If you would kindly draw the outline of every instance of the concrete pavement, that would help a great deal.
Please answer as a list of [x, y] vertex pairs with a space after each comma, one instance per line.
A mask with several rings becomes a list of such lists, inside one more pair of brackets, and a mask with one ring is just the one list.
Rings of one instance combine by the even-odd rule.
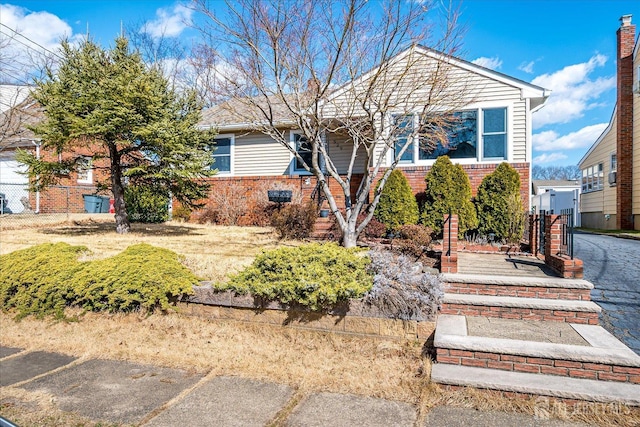
[[[279, 419], [279, 425], [296, 426], [417, 426], [417, 407], [407, 403], [368, 397], [324, 392], [301, 395], [289, 386], [233, 376], [204, 376], [186, 370], [172, 369], [123, 361], [103, 360], [79, 360], [62, 354], [42, 352], [27, 352], [19, 349], [0, 346], [0, 376], [2, 386], [49, 393], [62, 411], [75, 412], [96, 421], [128, 425], [151, 426], [262, 426]], [[553, 420], [545, 420], [526, 415], [474, 410], [443, 406], [434, 408], [421, 426], [534, 426], [564, 427], [581, 425]], [[0, 416], [2, 412], [2, 393], [0, 393]]]

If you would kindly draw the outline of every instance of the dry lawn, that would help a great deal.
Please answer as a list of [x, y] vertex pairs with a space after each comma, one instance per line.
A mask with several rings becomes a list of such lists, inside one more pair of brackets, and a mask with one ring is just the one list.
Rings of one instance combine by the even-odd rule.
[[184, 256], [184, 264], [204, 280], [222, 281], [230, 272], [234, 272], [249, 264], [262, 249], [270, 249], [285, 245], [295, 245], [299, 242], [277, 240], [277, 236], [270, 228], [248, 227], [227, 227], [170, 222], [165, 224], [132, 224], [132, 232], [125, 235], [115, 233], [115, 225], [112, 218], [97, 220], [93, 218], [55, 226], [46, 225], [40, 228], [0, 229], [0, 255], [38, 244], [64, 242], [74, 245], [84, 245], [92, 251], [92, 258], [97, 259], [109, 257], [121, 252], [129, 246], [139, 243], [145, 243], [169, 249]]
[[[425, 355], [424, 342], [386, 340], [301, 330], [283, 327], [189, 317], [177, 314], [143, 316], [136, 314], [83, 314], [78, 322], [58, 322], [28, 318], [16, 323], [10, 314], [0, 312], [0, 344], [32, 351], [41, 350], [59, 352], [79, 357], [81, 361], [91, 358], [106, 358], [180, 368], [208, 375], [235, 375], [287, 384], [295, 388], [298, 399], [314, 391], [346, 393], [404, 401], [418, 406], [418, 425], [422, 423], [429, 410], [438, 404], [533, 414], [535, 399], [509, 399], [495, 393], [472, 390], [448, 391], [430, 383], [431, 360]], [[114, 255], [132, 244], [143, 242], [171, 249], [185, 256], [185, 263], [199, 276], [211, 280], [222, 280], [227, 273], [249, 263], [261, 249], [296, 244], [300, 242], [279, 242], [270, 229], [201, 226], [175, 223], [163, 225], [134, 225], [134, 232], [124, 236], [115, 234], [112, 223], [87, 221], [66, 226], [31, 229], [1, 230], [0, 253], [6, 253], [40, 243], [61, 241], [89, 247], [97, 258]], [[16, 387], [0, 387], [0, 413], [21, 425], [56, 426], [104, 426], [73, 414], [58, 411], [52, 396], [28, 392]], [[625, 426], [640, 425], [640, 410], [624, 410], [574, 414], [557, 414], [560, 418], [605, 426]], [[281, 425], [287, 414], [286, 409], [272, 425]]]

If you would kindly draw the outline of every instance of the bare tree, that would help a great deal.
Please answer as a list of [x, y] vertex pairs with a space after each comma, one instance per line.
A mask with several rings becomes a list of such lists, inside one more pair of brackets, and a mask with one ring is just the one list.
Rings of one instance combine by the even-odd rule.
[[532, 168], [532, 178], [538, 180], [576, 180], [581, 178], [581, 172], [578, 166], [574, 165], [560, 166], [544, 166], [534, 165]]
[[[316, 177], [341, 230], [345, 247], [354, 247], [358, 237], [372, 217], [387, 178], [407, 150], [418, 141], [423, 149], [432, 149], [439, 143], [446, 144], [446, 129], [456, 117], [452, 113], [471, 101], [463, 73], [456, 73], [453, 56], [458, 50], [459, 31], [455, 11], [444, 10], [442, 27], [435, 26], [431, 13], [436, 11], [426, 2], [349, 0], [341, 2], [306, 0], [241, 0], [227, 3], [227, 15], [223, 17], [209, 8], [207, 0], [196, 0], [195, 7], [208, 18], [209, 25], [199, 28], [210, 42], [202, 51], [206, 55], [202, 62], [216, 65], [216, 85], [211, 88], [216, 100], [227, 101], [215, 107], [239, 123], [250, 123], [253, 129], [271, 137], [288, 149], [302, 166]], [[350, 142], [351, 156], [347, 171], [340, 173], [324, 142], [329, 134], [345, 135]], [[290, 143], [288, 132], [292, 129], [299, 130], [309, 151], [304, 157]], [[363, 177], [354, 195], [351, 185], [358, 162], [365, 165]], [[337, 182], [344, 196], [344, 206], [339, 206], [329, 184], [331, 179]], [[378, 181], [371, 202], [369, 194]], [[364, 220], [358, 223], [358, 215], [364, 212]], [[388, 155], [393, 159], [387, 167]]]

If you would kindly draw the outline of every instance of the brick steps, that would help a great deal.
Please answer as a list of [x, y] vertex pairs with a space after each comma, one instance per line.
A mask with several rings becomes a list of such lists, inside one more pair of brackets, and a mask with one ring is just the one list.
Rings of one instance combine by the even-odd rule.
[[445, 292], [453, 294], [487, 295], [496, 296], [506, 296], [526, 298], [555, 299], [590, 301], [590, 293], [594, 285], [585, 280], [577, 279], [564, 279], [552, 277], [524, 277], [502, 276], [481, 276], [473, 274], [441, 274], [445, 285]]
[[325, 240], [332, 239], [334, 234], [331, 229], [333, 222], [330, 217], [325, 218], [321, 217], [318, 217], [315, 222], [314, 226], [314, 230], [309, 237], [316, 240]]
[[640, 385], [636, 384], [563, 377], [530, 373], [502, 371], [502, 370], [442, 364], [435, 364], [432, 369], [431, 380], [439, 384], [495, 390], [566, 399], [594, 402], [610, 403], [617, 402], [631, 406], [640, 406]]
[[504, 296], [457, 294], [445, 293], [442, 302], [440, 313], [446, 315], [458, 315], [481, 316], [510, 319], [527, 320], [541, 320], [598, 325], [598, 315], [601, 310], [599, 306], [591, 301], [530, 298]]
[[[468, 322], [474, 319], [463, 316], [445, 316], [439, 316], [434, 342], [437, 354], [436, 361], [440, 363], [493, 369], [608, 381], [626, 382], [640, 384], [640, 357], [601, 327], [592, 325], [571, 324], [559, 330], [552, 324], [542, 322], [536, 325], [540, 330], [549, 329], [549, 338], [555, 332], [557, 342], [545, 342], [506, 338], [497, 338], [491, 331], [485, 336], [475, 336], [468, 333]], [[509, 328], [526, 328], [525, 322], [510, 322]], [[497, 323], [496, 327], [506, 327]]]

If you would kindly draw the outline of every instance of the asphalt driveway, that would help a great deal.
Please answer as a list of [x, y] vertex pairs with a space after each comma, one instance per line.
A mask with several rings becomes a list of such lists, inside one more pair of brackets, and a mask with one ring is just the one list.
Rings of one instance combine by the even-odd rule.
[[595, 284], [591, 296], [592, 300], [602, 307], [601, 325], [632, 349], [640, 356], [640, 241], [613, 237], [613, 236], [580, 233], [576, 233], [574, 240], [574, 255], [584, 261], [584, 278]]

